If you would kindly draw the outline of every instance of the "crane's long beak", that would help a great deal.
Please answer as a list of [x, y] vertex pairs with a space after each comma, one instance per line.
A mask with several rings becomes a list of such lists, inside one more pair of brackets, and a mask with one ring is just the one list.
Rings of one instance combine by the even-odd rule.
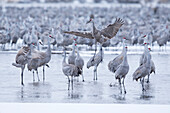
[[41, 41], [39, 41], [39, 44], [44, 46], [43, 42]]
[[145, 35], [140, 38], [145, 38], [147, 36]]
[[90, 18], [90, 20], [86, 22], [86, 24], [90, 23], [92, 20]]
[[53, 39], [54, 39], [54, 37], [50, 35], [49, 37]]

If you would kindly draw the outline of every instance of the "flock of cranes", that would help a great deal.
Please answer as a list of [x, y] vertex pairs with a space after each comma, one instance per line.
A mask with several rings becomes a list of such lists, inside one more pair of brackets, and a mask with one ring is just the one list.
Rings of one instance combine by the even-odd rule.
[[[21, 68], [21, 84], [24, 85], [24, 71], [26, 66], [33, 74], [33, 81], [35, 81], [35, 77], [34, 73], [36, 72], [37, 80], [40, 81], [38, 70], [39, 67], [43, 67], [43, 81], [45, 81], [45, 67], [50, 67], [49, 63], [51, 59], [51, 45], [59, 47], [60, 46], [63, 48], [64, 54], [62, 65], [63, 74], [67, 76], [68, 80], [68, 90], [73, 89], [74, 79], [76, 77], [82, 76], [82, 80], [84, 83], [85, 79], [83, 69], [85, 65], [84, 61], [79, 52], [79, 49], [77, 45], [81, 45], [85, 44], [90, 46], [95, 45], [95, 51], [94, 55], [90, 58], [86, 65], [87, 68], [94, 67], [93, 74], [93, 80], [98, 80], [98, 68], [99, 64], [103, 61], [104, 56], [104, 52], [103, 47], [112, 46], [117, 46], [121, 41], [123, 44], [122, 53], [120, 54], [108, 63], [108, 69], [111, 73], [115, 74], [115, 79], [118, 79], [119, 85], [120, 93], [124, 92], [126, 94], [127, 92], [125, 86], [125, 79], [130, 69], [127, 58], [128, 47], [126, 46], [133, 45], [137, 45], [139, 46], [144, 45], [144, 52], [141, 57], [139, 62], [139, 66], [133, 74], [133, 80], [140, 81], [142, 85], [142, 91], [145, 91], [144, 78], [147, 77], [147, 83], [149, 83], [150, 75], [151, 73], [155, 73], [155, 65], [152, 59], [150, 52], [151, 49], [147, 46], [154, 46], [155, 42], [161, 47], [167, 44], [168, 41], [170, 41], [170, 31], [169, 27], [170, 23], [169, 8], [156, 6], [156, 8], [148, 7], [142, 4], [141, 7], [119, 7], [121, 8], [113, 7], [108, 8], [90, 7], [64, 7], [56, 8], [52, 7], [48, 8], [40, 7], [30, 7], [26, 8], [8, 7], [6, 8], [6, 12], [0, 11], [0, 44], [3, 45], [1, 50], [5, 50], [5, 45], [7, 44], [16, 45], [20, 38], [23, 42], [23, 46], [18, 52], [15, 59], [15, 63], [11, 64], [16, 67]], [[67, 46], [72, 45], [72, 51], [69, 55], [66, 61], [66, 52]], [[39, 47], [41, 43], [41, 45], [47, 44], [48, 46], [45, 52], [42, 52]], [[101, 49], [97, 50], [97, 45], [99, 45]], [[91, 18], [88, 18], [89, 14]], [[90, 23], [93, 26], [89, 26]], [[96, 15], [91, 15], [91, 13]], [[115, 20], [113, 24], [113, 20]], [[102, 26], [106, 26], [105, 28]]]
[[38, 80], [39, 82], [38, 67], [44, 66], [43, 67], [43, 82], [45, 79], [45, 66], [49, 67], [48, 63], [51, 59], [51, 45], [49, 39], [49, 38], [53, 36], [49, 36], [48, 41], [48, 46], [46, 51], [44, 52], [40, 52], [42, 51], [35, 50], [35, 43], [28, 44], [28, 46], [25, 46], [21, 48], [18, 52], [16, 56], [15, 63], [12, 63], [12, 65], [17, 67], [21, 68], [21, 84], [24, 85], [23, 78], [23, 74], [25, 67], [26, 63], [27, 65], [27, 67], [29, 71], [32, 71], [33, 69], [33, 81], [35, 81], [34, 75], [34, 71], [36, 71]]
[[[42, 52], [35, 48], [38, 44], [44, 44], [40, 41], [36, 42], [37, 43], [32, 42], [27, 45], [28, 46], [23, 46], [18, 52], [16, 56], [16, 62], [11, 64], [13, 65], [13, 66], [21, 68], [21, 84], [24, 85], [23, 79], [23, 75], [26, 64], [27, 64], [27, 66], [28, 70], [33, 72], [33, 82], [35, 81], [34, 72], [35, 70], [36, 72], [38, 81], [40, 81], [40, 79], [38, 73], [38, 68], [42, 66], [43, 66], [43, 81], [45, 81], [45, 66], [49, 67], [48, 63], [50, 62], [51, 58], [51, 47], [50, 38], [55, 38], [51, 35], [49, 35], [48, 38], [48, 46], [46, 51]], [[92, 32], [88, 32], [84, 33], [75, 31], [64, 31], [64, 33], [71, 34], [76, 36], [80, 36], [86, 38], [91, 38], [95, 39], [95, 46], [97, 46], [98, 42], [100, 46], [98, 53], [96, 53], [97, 49], [97, 47], [95, 47], [95, 53], [89, 60], [87, 63], [87, 68], [94, 66], [94, 76], [93, 80], [98, 80], [97, 72], [97, 68], [102, 61], [103, 61], [104, 53], [102, 46], [104, 42], [112, 38], [116, 35], [120, 28], [124, 23], [123, 19], [118, 18], [114, 23], [109, 25], [105, 28], [101, 30], [97, 30], [94, 25], [93, 19], [95, 18], [91, 14], [90, 19], [87, 23], [92, 22]], [[83, 83], [85, 81], [83, 72], [84, 62], [84, 61], [80, 54], [79, 55], [79, 50], [77, 46], [77, 41], [76, 37], [73, 41], [72, 46], [72, 52], [69, 54], [68, 59], [68, 64], [66, 61], [66, 51], [67, 47], [63, 46], [64, 56], [62, 64], [62, 70], [64, 75], [67, 76], [68, 80], [68, 90], [70, 90], [70, 84], [73, 91], [73, 82], [74, 77], [79, 77], [81, 74]], [[115, 74], [115, 79], [117, 79], [119, 83], [120, 93], [122, 93], [122, 86], [123, 84], [123, 89], [125, 94], [126, 94], [126, 90], [124, 80], [125, 82], [125, 78], [129, 71], [129, 65], [127, 59], [127, 44], [124, 42], [127, 40], [124, 36], [123, 39], [123, 48], [121, 54], [119, 55], [108, 63], [108, 69]], [[149, 80], [150, 73], [155, 72], [155, 66], [151, 58], [150, 49], [149, 47], [148, 49], [148, 42], [147, 35], [143, 36], [144, 40], [145, 44], [144, 42], [145, 47], [143, 55], [141, 57], [140, 61], [140, 65], [133, 74], [133, 80], [139, 81], [137, 80], [140, 79], [142, 86], [142, 91], [145, 91], [144, 84], [144, 80], [145, 76], [149, 76], [148, 77], [147, 83]], [[34, 31], [34, 27], [32, 31], [33, 33]]]
[[[153, 46], [158, 45], [161, 47], [165, 46], [170, 40], [169, 31], [170, 19], [169, 12], [169, 8], [165, 7], [162, 7], [158, 5], [155, 9], [146, 5], [142, 5], [139, 7], [124, 7], [118, 6], [120, 7], [114, 7], [114, 5], [111, 7], [52, 7], [48, 8], [40, 7], [21, 7], [23, 8], [18, 7], [6, 6], [6, 11], [4, 12], [0, 9], [0, 40], [1, 50], [10, 50], [17, 49], [30, 42], [34, 42], [36, 45], [37, 40], [41, 40], [45, 44], [47, 41], [48, 33], [55, 34], [52, 44], [54, 47], [54, 51], [57, 46], [57, 50], [61, 50], [62, 46], [66, 46], [71, 45], [73, 41], [68, 34], [63, 34], [62, 31], [67, 31], [70, 33], [80, 35], [77, 39], [77, 44], [86, 45], [90, 46], [95, 45], [97, 41], [104, 40], [103, 47], [108, 47], [119, 46], [122, 41], [122, 36], [127, 38], [126, 42], [130, 45], [137, 45], [139, 46], [143, 44], [143, 40], [141, 37], [146, 34], [148, 34], [149, 43]], [[105, 30], [103, 27], [113, 22], [116, 17], [120, 17], [125, 21], [125, 25], [121, 27], [115, 38], [108, 40], [112, 34], [106, 34], [103, 32], [107, 31], [107, 27]], [[91, 21], [88, 23], [94, 23], [95, 27], [94, 30], [94, 34], [99, 33], [98, 35], [102, 34], [102, 38], [96, 38], [99, 39], [95, 42], [94, 38], [92, 37], [92, 33], [87, 32], [86, 34], [83, 34], [83, 30], [84, 31], [88, 31], [92, 29], [90, 25], [85, 23], [91, 13], [96, 15], [91, 17]], [[72, 32], [69, 30], [78, 31], [82, 31], [81, 33], [79, 32]], [[33, 40], [29, 40], [29, 37], [34, 37]], [[33, 28], [35, 32], [30, 32]], [[81, 38], [84, 36], [90, 38]], [[18, 47], [13, 46], [17, 45]]]

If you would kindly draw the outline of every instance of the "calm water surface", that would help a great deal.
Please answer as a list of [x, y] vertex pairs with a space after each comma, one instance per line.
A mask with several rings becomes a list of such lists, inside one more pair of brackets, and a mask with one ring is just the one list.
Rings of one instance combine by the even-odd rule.
[[81, 77], [78, 83], [76, 78], [74, 84], [74, 91], [67, 91], [67, 79], [62, 72], [62, 62], [63, 56], [61, 55], [53, 54], [51, 60], [49, 64], [51, 68], [46, 68], [46, 80], [43, 84], [42, 79], [42, 68], [39, 68], [39, 74], [41, 81], [33, 83], [32, 72], [29, 72], [26, 67], [24, 74], [24, 81], [25, 85], [24, 87], [20, 85], [20, 69], [12, 66], [12, 62], [14, 62], [15, 58], [15, 54], [0, 54], [0, 60], [1, 58], [0, 65], [1, 65], [0, 72], [0, 102], [11, 102], [28, 103], [26, 102], [33, 103], [109, 103], [114, 104], [112, 103], [120, 104], [118, 103], [125, 104], [170, 104], [170, 55], [152, 55], [152, 58], [155, 63], [156, 69], [156, 75], [152, 74], [150, 80], [150, 84], [144, 83], [147, 91], [143, 94], [141, 90], [141, 84], [138, 82], [132, 80], [132, 75], [134, 71], [135, 71], [139, 64], [140, 55], [128, 55], [128, 60], [130, 67], [129, 73], [126, 77], [125, 82], [127, 93], [126, 95], [120, 94], [117, 86], [109, 87], [109, 85], [111, 82], [115, 83], [116, 81], [114, 75], [108, 70], [107, 66], [108, 62], [118, 55], [105, 55], [103, 63], [99, 65], [98, 70], [98, 81], [93, 81], [93, 67], [89, 69], [86, 68], [86, 64], [88, 60], [91, 56], [83, 56], [85, 63], [84, 70], [85, 82], [81, 82]]

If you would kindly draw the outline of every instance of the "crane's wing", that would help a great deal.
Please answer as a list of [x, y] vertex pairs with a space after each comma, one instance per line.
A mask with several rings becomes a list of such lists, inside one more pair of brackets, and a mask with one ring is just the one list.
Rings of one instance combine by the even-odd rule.
[[85, 38], [94, 39], [94, 36], [93, 38], [92, 33], [88, 32], [84, 32], [70, 31], [64, 31], [64, 33], [69, 34], [76, 35], [74, 36], [79, 36]]
[[110, 39], [114, 37], [117, 33], [120, 28], [124, 23], [125, 22], [121, 19], [120, 18], [116, 19], [116, 21], [114, 23], [109, 25], [105, 28], [101, 30], [101, 34], [104, 36], [109, 38]]

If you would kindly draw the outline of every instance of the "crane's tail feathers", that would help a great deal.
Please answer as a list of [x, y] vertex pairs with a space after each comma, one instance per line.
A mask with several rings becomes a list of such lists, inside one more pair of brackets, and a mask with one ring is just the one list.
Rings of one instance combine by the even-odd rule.
[[16, 67], [21, 68], [23, 66], [20, 64], [12, 63], [12, 65]]
[[82, 74], [82, 70], [81, 69], [77, 67], [78, 69], [78, 74], [82, 75], [80, 74]]

